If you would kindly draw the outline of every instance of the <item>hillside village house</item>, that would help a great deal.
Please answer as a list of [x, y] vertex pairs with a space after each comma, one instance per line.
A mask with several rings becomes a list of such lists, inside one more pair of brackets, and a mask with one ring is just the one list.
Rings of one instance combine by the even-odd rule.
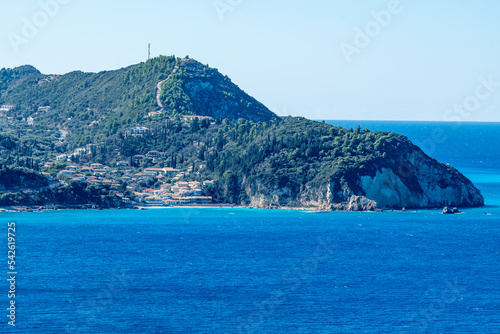
[[103, 185], [102, 184], [102, 181], [98, 179], [88, 179], [87, 182], [88, 183], [92, 185], [99, 186]]
[[186, 182], [178, 182], [173, 186], [171, 187], [171, 191], [176, 195], [180, 195], [191, 190], [189, 184]]
[[175, 169], [171, 167], [162, 168], [164, 169], [164, 174], [167, 175], [172, 175], [177, 173], [180, 171], [177, 169]]
[[167, 167], [165, 168], [145, 168], [144, 170], [144, 174], [149, 176], [164, 175], [170, 175], [179, 172], [179, 170], [171, 168], [172, 167]]
[[123, 198], [122, 201], [122, 203], [128, 205], [132, 204], [132, 201], [128, 198]]
[[166, 179], [167, 178], [163, 175], [158, 175], [154, 177], [159, 181], [162, 181]]
[[15, 106], [13, 105], [3, 105], [1, 106], [0, 107], [0, 111], [4, 111], [6, 112], [11, 110], [15, 108]]
[[117, 184], [115, 180], [110, 180], [107, 179], [103, 180], [103, 185], [108, 185], [113, 186]]
[[126, 176], [122, 176], [120, 179], [125, 182], [128, 183], [133, 179], [131, 178]]
[[50, 111], [51, 107], [49, 106], [43, 106], [41, 107], [40, 108], [39, 106], [38, 111], [45, 112], [46, 112]]
[[192, 194], [195, 196], [202, 196], [204, 194], [202, 188], [199, 186], [195, 186], [197, 187], [192, 188]]
[[72, 177], [72, 178], [76, 177], [76, 173], [74, 171], [68, 170], [61, 170], [58, 174], [58, 175], [63, 176]]
[[139, 202], [143, 202], [145, 198], [149, 196], [148, 194], [138, 192], [134, 192], [134, 201]]
[[90, 165], [91, 168], [95, 170], [97, 169], [101, 169], [105, 166], [99, 163], [94, 163]]
[[97, 176], [105, 176], [106, 172], [106, 170], [102, 169], [94, 169], [94, 175]]
[[73, 182], [81, 183], [85, 182], [85, 178], [81, 177], [77, 177], [79, 176], [76, 177], [71, 179], [68, 181]]
[[145, 159], [145, 156], [143, 155], [134, 155], [133, 157], [134, 161], [138, 161], [139, 162]]
[[145, 169], [144, 170], [144, 174], [147, 175], [152, 176], [157, 175], [164, 172], [162, 168], [147, 168]]
[[203, 187], [204, 187], [208, 186], [213, 185], [214, 181], [212, 180], [207, 180], [203, 182]]
[[143, 193], [150, 194], [156, 194], [160, 191], [154, 189], [146, 188], [148, 189], [145, 189], [144, 188]]
[[145, 197], [145, 202], [147, 206], [163, 206], [164, 204], [164, 203], [163, 199], [160, 198], [155, 196]]
[[145, 127], [134, 127], [130, 129], [128, 133], [132, 136], [142, 136], [148, 134], [149, 134], [149, 128]]
[[184, 120], [189, 121], [193, 121], [195, 119], [201, 120], [204, 119], [212, 120], [214, 118], [207, 116], [186, 116], [185, 115]]
[[86, 149], [84, 148], [77, 148], [76, 150], [75, 148], [73, 155], [79, 156], [87, 154], [86, 153]]
[[150, 151], [148, 152], [147, 152], [146, 156], [148, 157], [152, 157], [154, 158], [159, 157], [161, 153], [158, 151]]
[[83, 166], [84, 167], [80, 167], [80, 171], [85, 173], [89, 173], [93, 171], [93, 169], [91, 167]]
[[188, 197], [180, 198], [185, 204], [211, 204], [212, 202], [212, 197], [210, 196], [192, 196]]
[[63, 155], [60, 155], [56, 157], [56, 161], [67, 161], [68, 157], [66, 154], [61, 154]]
[[98, 146], [95, 144], [87, 144], [86, 149], [89, 153], [90, 153], [96, 150]]
[[185, 173], [183, 172], [181, 172], [177, 174], [176, 175], [172, 180], [172, 181], [176, 181], [179, 180], [185, 176]]
[[116, 166], [120, 167], [121, 166], [128, 166], [129, 164], [128, 162], [124, 161], [118, 161], [116, 164]]

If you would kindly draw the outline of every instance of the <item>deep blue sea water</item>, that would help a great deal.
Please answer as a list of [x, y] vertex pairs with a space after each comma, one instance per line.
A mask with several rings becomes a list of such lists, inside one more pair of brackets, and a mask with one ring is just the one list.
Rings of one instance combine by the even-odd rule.
[[[1, 333], [500, 333], [500, 176], [498, 142], [499, 125], [465, 125], [453, 130], [447, 124], [386, 122], [378, 124], [363, 122], [362, 127], [395, 131], [405, 134], [413, 141], [422, 140], [438, 126], [450, 137], [433, 148], [434, 157], [458, 167], [483, 191], [488, 207], [469, 209], [458, 215], [443, 215], [434, 210], [401, 212], [361, 213], [234, 209], [179, 209], [79, 211], [47, 211], [39, 213], [1, 213], [4, 257], [0, 283]], [[7, 224], [16, 221], [17, 235], [16, 328], [7, 325]]]

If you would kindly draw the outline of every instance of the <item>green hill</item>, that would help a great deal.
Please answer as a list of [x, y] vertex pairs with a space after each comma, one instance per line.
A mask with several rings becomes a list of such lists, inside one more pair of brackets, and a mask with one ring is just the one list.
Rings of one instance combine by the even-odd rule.
[[[149, 61], [117, 70], [95, 73], [73, 72], [63, 75], [44, 75], [31, 66], [24, 66], [13, 69], [1, 69], [0, 74], [0, 105], [15, 105], [17, 114], [24, 117], [35, 116], [41, 119], [56, 122], [62, 121], [70, 126], [74, 123], [82, 123], [107, 119], [112, 119], [118, 123], [128, 124], [138, 122], [150, 112], [160, 109], [157, 99], [157, 84], [162, 81], [160, 99], [165, 106], [164, 111], [168, 116], [185, 115], [202, 115], [233, 119], [244, 118], [256, 121], [266, 121], [278, 118], [271, 111], [237, 87], [228, 77], [221, 74], [216, 70], [191, 59], [160, 56]], [[42, 115], [38, 114], [39, 107], [50, 106], [50, 111]]]
[[[254, 207], [308, 207], [343, 210], [373, 210], [379, 208], [426, 208], [448, 206], [476, 206], [485, 204], [480, 191], [454, 168], [438, 162], [425, 154], [405, 137], [394, 133], [346, 129], [301, 118], [279, 118], [258, 101], [248, 95], [216, 70], [191, 59], [161, 56], [142, 63], [117, 70], [94, 73], [73, 72], [63, 75], [44, 75], [31, 66], [0, 70], [0, 103], [6, 110], [0, 118], [0, 162], [5, 180], [19, 168], [32, 177], [43, 170], [42, 166], [48, 162], [55, 162], [56, 156], [64, 153], [71, 157], [71, 163], [86, 166], [97, 162], [115, 168], [114, 174], [107, 173], [106, 180], [115, 184], [98, 187], [86, 183], [70, 183], [61, 187], [3, 196], [1, 203], [56, 203], [115, 205], [120, 202], [116, 194], [132, 195], [121, 177], [134, 179], [139, 188], [161, 186], [164, 181], [140, 175], [148, 167], [173, 167], [185, 172], [184, 179], [193, 181], [216, 180], [206, 191], [219, 203], [243, 204]], [[46, 170], [54, 176], [67, 165], [64, 157], [62, 164], [55, 164]], [[132, 136], [130, 130], [137, 125], [146, 129], [143, 134]], [[72, 155], [75, 149], [89, 146], [93, 147], [83, 155]], [[135, 156], [146, 156], [149, 151], [157, 151], [154, 158], [146, 157], [137, 162]], [[117, 168], [118, 160], [130, 164], [127, 170]], [[190, 119], [189, 115], [207, 116], [212, 118]], [[38, 188], [33, 184], [24, 184], [28, 188]]]

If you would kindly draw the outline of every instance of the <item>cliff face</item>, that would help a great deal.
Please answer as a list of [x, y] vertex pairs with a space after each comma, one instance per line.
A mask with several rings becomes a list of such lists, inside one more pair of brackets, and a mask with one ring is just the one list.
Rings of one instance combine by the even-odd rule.
[[[424, 208], [441, 208], [445, 206], [474, 207], [484, 205], [484, 200], [479, 190], [463, 175], [452, 167], [438, 162], [424, 153], [417, 147], [413, 145], [404, 149], [392, 157], [377, 161], [368, 171], [352, 171], [348, 173], [334, 175], [329, 182], [318, 185], [308, 185], [301, 191], [295, 194], [288, 188], [282, 188], [276, 187], [269, 189], [259, 185], [256, 193], [252, 195], [247, 191], [250, 206], [262, 208], [283, 207], [309, 207], [323, 210], [368, 211], [379, 209]], [[350, 181], [344, 181], [347, 175]]]
[[[464, 176], [452, 167], [438, 163], [424, 154], [419, 149], [405, 155], [405, 168], [396, 169], [396, 173], [391, 168], [382, 168], [376, 172], [376, 176], [361, 176], [360, 181], [366, 197], [375, 200], [379, 208], [398, 208], [402, 207], [413, 208], [433, 208], [447, 206], [471, 207], [484, 205], [484, 200], [479, 190]], [[412, 182], [404, 182], [411, 178]]]

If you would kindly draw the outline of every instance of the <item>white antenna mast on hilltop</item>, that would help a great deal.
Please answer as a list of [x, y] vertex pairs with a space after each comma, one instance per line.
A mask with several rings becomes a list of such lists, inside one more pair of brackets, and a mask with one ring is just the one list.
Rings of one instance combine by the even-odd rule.
[[152, 59], [150, 57], [150, 43], [148, 43], [148, 60]]

